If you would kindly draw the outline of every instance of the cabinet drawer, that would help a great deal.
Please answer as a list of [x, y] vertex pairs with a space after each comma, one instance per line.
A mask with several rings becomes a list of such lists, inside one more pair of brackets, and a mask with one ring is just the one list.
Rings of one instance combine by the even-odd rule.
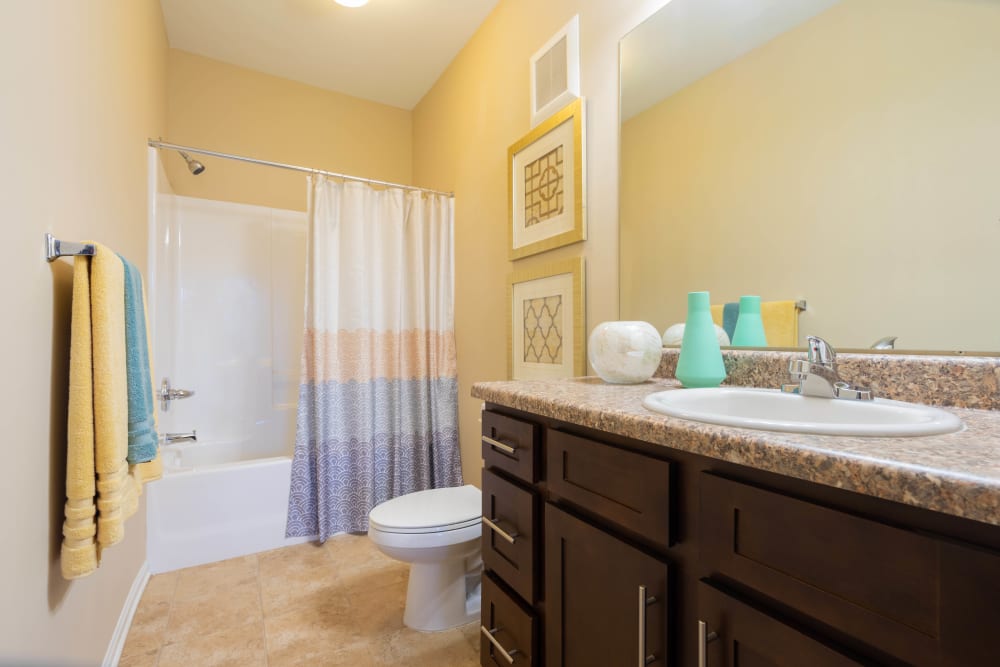
[[703, 643], [706, 656], [705, 664], [715, 667], [798, 667], [807, 665], [811, 667], [860, 667], [864, 664], [785, 624], [759, 609], [749, 605], [703, 581], [699, 583], [698, 596], [699, 622], [704, 624], [703, 631], [696, 627], [684, 628], [687, 632], [698, 633], [698, 641]]
[[535, 656], [536, 628], [535, 617], [530, 611], [525, 609], [493, 580], [487, 572], [482, 578], [482, 603], [480, 637], [480, 664], [484, 666], [510, 667], [510, 665], [529, 665], [536, 664]]
[[535, 493], [519, 487], [487, 469], [483, 471], [482, 489], [483, 509], [482, 558], [486, 568], [493, 571], [519, 595], [531, 604], [535, 601], [537, 589], [536, 564], [537, 545], [536, 534], [538, 503]]
[[547, 480], [550, 493], [571, 502], [586, 511], [615, 523], [643, 540], [665, 548], [671, 545], [670, 516], [670, 463], [580, 437], [549, 430], [547, 436], [546, 452]]
[[536, 425], [486, 410], [482, 414], [482, 453], [486, 468], [494, 467], [503, 470], [516, 477], [529, 483], [533, 483], [538, 480], [539, 436], [540, 428]]
[[731, 578], [824, 623], [846, 632], [871, 646], [915, 664], [928, 664], [928, 658], [937, 654], [940, 635], [940, 593], [941, 587], [940, 544], [933, 538], [705, 473], [700, 478], [700, 511], [701, 563], [712, 573]]

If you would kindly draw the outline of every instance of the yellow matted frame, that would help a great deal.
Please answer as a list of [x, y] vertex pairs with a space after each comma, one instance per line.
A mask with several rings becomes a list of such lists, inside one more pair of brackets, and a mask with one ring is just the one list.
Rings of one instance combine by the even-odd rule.
[[[586, 342], [584, 334], [585, 324], [585, 263], [583, 257], [570, 259], [541, 265], [537, 268], [517, 271], [510, 274], [507, 295], [507, 344], [508, 379], [524, 379], [514, 377], [514, 327], [524, 327], [523, 317], [516, 317], [514, 313], [514, 291], [515, 285], [566, 274], [572, 274], [572, 290], [571, 301], [573, 309], [568, 338], [571, 345], [572, 373], [566, 377], [586, 375]], [[564, 333], [564, 348], [566, 342]]]
[[[578, 98], [541, 123], [508, 149], [508, 212], [509, 260], [515, 260], [576, 242], [586, 240], [585, 181], [584, 113], [585, 103], [583, 98]], [[519, 192], [521, 201], [515, 201], [515, 160], [522, 152], [530, 151], [534, 144], [567, 121], [572, 121], [573, 188], [572, 214], [573, 228], [519, 247], [514, 248], [515, 226], [523, 223], [524, 193]]]

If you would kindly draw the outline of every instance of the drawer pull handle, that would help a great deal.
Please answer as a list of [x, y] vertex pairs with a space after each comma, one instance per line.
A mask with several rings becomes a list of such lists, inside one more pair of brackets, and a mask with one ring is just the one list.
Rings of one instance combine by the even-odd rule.
[[481, 632], [509, 664], [513, 664], [514, 660], [514, 656], [518, 654], [518, 649], [514, 649], [507, 651], [493, 635], [501, 629], [499, 627], [488, 630], [485, 626], [481, 625]]
[[648, 596], [646, 586], [639, 585], [638, 590], [638, 667], [643, 667], [657, 660], [655, 654], [646, 654], [646, 607], [657, 602], [656, 596]]
[[483, 443], [500, 450], [510, 455], [514, 455], [517, 448], [484, 435], [482, 438]]
[[718, 638], [717, 632], [708, 632], [708, 626], [704, 621], [698, 620], [698, 667], [707, 667], [707, 645]]
[[516, 532], [512, 533], [508, 533], [501, 528], [497, 523], [501, 520], [496, 518], [492, 519], [489, 519], [483, 515], [482, 522], [489, 528], [510, 544], [514, 544], [516, 539], [520, 535]]

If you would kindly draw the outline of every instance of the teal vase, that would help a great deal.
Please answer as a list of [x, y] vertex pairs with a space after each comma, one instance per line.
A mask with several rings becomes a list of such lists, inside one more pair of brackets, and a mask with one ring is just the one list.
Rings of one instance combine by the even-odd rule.
[[688, 297], [688, 312], [675, 376], [685, 387], [702, 388], [718, 386], [727, 376], [710, 308], [709, 292], [689, 292]]
[[731, 344], [735, 347], [767, 347], [767, 342], [761, 315], [761, 301], [759, 296], [741, 296], [739, 303], [739, 313]]

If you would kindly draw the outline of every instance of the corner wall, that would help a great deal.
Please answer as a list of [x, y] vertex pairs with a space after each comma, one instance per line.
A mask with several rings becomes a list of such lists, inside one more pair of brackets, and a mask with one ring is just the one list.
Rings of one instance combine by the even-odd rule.
[[0, 44], [0, 66], [5, 94], [0, 110], [0, 143], [5, 149], [0, 165], [4, 208], [4, 258], [0, 265], [5, 323], [0, 329], [0, 349], [4, 350], [4, 380], [0, 387], [0, 421], [4, 426], [4, 478], [0, 486], [4, 547], [0, 552], [0, 664], [100, 665], [134, 578], [145, 559], [145, 505], [127, 522], [125, 542], [106, 551], [100, 570], [83, 580], [63, 581], [58, 563], [65, 487], [65, 460], [71, 261], [45, 262], [43, 236], [48, 231], [65, 240], [95, 239], [104, 242], [146, 269], [147, 215], [147, 137], [161, 135], [165, 126], [166, 34], [158, 0], [111, 0], [83, 3], [41, 0], [0, 3], [0, 23], [8, 27]]
[[[480, 429], [480, 402], [470, 397], [472, 383], [507, 378], [506, 292], [509, 272], [581, 255], [586, 256], [586, 335], [598, 322], [618, 319], [618, 40], [666, 2], [662, 0], [501, 0], [497, 7], [413, 111], [413, 178], [418, 185], [456, 192], [456, 330], [458, 349], [460, 429], [465, 481], [479, 485], [481, 476]], [[587, 199], [588, 241], [510, 263], [507, 259], [507, 148], [530, 130], [529, 89], [529, 57], [576, 13], [580, 14], [581, 48], [581, 92], [586, 102]]]

